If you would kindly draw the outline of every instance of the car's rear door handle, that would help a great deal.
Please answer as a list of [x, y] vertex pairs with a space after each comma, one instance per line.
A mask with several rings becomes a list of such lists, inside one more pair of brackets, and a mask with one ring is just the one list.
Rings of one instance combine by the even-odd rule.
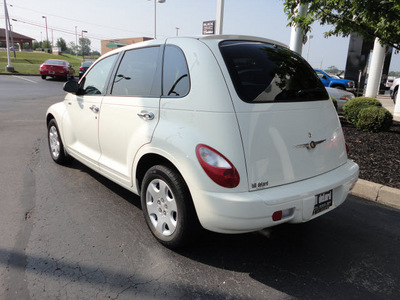
[[90, 106], [92, 107], [89, 107], [93, 112], [98, 113], [99, 111], [99, 107], [98, 107], [94, 105]]
[[151, 112], [143, 112], [136, 114], [143, 119], [146, 120], [153, 120], [154, 118], [154, 114]]

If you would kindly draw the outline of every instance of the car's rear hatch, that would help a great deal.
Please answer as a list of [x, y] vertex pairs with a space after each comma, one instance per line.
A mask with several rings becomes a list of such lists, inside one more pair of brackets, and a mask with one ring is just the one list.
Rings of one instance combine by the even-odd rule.
[[219, 45], [231, 81], [228, 80], [242, 138], [249, 183], [249, 190], [253, 190], [281, 185], [299, 181], [316, 176], [334, 169], [345, 163], [347, 158], [343, 134], [336, 112], [322, 84], [311, 68], [301, 57], [282, 47], [266, 43], [246, 41], [223, 41]]

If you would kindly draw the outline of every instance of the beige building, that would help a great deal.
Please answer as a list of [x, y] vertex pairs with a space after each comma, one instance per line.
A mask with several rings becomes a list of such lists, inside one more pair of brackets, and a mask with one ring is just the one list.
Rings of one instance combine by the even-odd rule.
[[135, 38], [113, 39], [111, 40], [102, 40], [101, 43], [101, 55], [102, 55], [108, 52], [117, 48], [136, 43], [151, 40], [154, 38], [144, 37], [137, 37]]

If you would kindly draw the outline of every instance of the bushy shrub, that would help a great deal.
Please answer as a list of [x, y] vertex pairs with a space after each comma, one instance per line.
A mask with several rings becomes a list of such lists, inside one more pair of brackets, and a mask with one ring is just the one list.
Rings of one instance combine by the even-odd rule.
[[378, 132], [385, 131], [389, 130], [390, 126], [392, 125], [393, 117], [389, 111], [383, 107], [375, 106], [371, 106], [362, 109], [359, 113], [358, 120], [356, 124], [356, 128], [360, 130], [372, 132]]
[[370, 106], [381, 107], [382, 105], [378, 100], [374, 98], [362, 97], [358, 97], [352, 99], [345, 103], [345, 104], [343, 108], [343, 115], [346, 119], [354, 124], [356, 124], [358, 120], [358, 116], [361, 110], [365, 108]]
[[337, 112], [338, 110], [338, 104], [336, 99], [332, 96], [330, 96], [331, 99], [336, 110]]

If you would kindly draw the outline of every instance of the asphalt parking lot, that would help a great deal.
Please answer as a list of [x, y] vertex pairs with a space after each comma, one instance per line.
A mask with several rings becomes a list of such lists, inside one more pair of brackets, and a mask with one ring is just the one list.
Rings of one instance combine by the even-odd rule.
[[281, 226], [270, 232], [233, 235], [206, 233], [196, 245], [179, 251], [172, 251], [161, 246], [151, 235], [145, 223], [138, 198], [127, 191], [75, 161], [66, 167], [54, 164], [48, 152], [44, 117], [48, 106], [63, 99], [62, 81], [30, 76], [0, 76], [0, 190], [0, 299], [218, 299], [372, 299], [400, 299], [400, 275], [398, 250], [400, 246], [400, 211], [352, 195], [338, 210], [306, 224]]

